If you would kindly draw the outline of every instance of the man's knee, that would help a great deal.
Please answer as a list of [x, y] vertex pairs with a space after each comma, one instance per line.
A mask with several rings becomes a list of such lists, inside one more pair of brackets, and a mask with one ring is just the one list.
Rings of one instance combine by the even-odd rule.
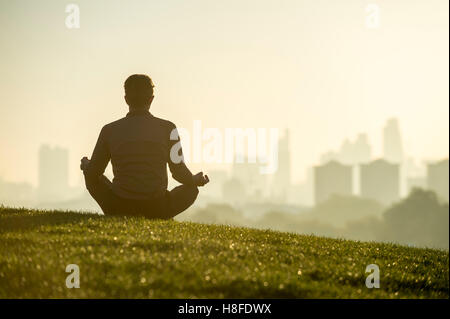
[[95, 191], [95, 187], [94, 183], [90, 182], [92, 181], [85, 180], [85, 185], [88, 192], [92, 195]]
[[170, 196], [169, 205], [169, 211], [168, 218], [173, 217], [184, 211], [192, 205], [195, 201], [199, 193], [199, 191], [197, 187], [193, 185], [180, 185], [169, 192]]
[[192, 196], [196, 198], [197, 198], [198, 194], [198, 187], [196, 186], [191, 187], [193, 188], [192, 191]]
[[192, 201], [193, 202], [195, 201], [199, 193], [198, 187], [196, 186], [191, 185], [189, 186], [188, 187], [189, 197]]
[[173, 194], [172, 200], [177, 203], [177, 206], [183, 207], [182, 211], [186, 209], [194, 203], [199, 193], [198, 187], [194, 185], [182, 185], [178, 190], [171, 194]]

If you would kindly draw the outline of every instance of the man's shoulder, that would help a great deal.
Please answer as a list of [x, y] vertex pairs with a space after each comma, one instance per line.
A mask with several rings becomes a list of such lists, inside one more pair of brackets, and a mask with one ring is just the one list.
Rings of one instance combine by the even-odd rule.
[[124, 117], [119, 119], [106, 124], [103, 126], [102, 130], [109, 130], [115, 127], [119, 126], [125, 122], [126, 117]]
[[[176, 125], [172, 122], [168, 120], [154, 116], [152, 114], [152, 116], [148, 118], [155, 124], [161, 128], [170, 131], [176, 128]], [[103, 126], [102, 130], [105, 131], [110, 131], [116, 129], [120, 129], [123, 125], [127, 125], [128, 117], [124, 117], [109, 123]]]
[[174, 123], [168, 120], [164, 119], [154, 116], [153, 115], [153, 119], [158, 123], [161, 125], [166, 127], [172, 129], [176, 127]]

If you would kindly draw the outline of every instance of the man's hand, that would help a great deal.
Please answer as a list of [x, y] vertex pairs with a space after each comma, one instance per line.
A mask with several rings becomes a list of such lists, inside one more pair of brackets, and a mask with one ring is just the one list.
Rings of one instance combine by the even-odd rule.
[[195, 175], [193, 175], [193, 177], [194, 185], [199, 186], [203, 186], [209, 182], [209, 179], [207, 175], [203, 175], [203, 172], [200, 172]]
[[83, 157], [81, 160], [80, 168], [82, 171], [86, 170], [90, 162], [90, 161], [87, 157]]

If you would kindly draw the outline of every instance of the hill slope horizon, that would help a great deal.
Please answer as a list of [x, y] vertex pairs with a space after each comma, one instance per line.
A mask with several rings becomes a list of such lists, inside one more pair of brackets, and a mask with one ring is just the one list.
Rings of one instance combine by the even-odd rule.
[[[355, 241], [220, 225], [210, 225], [187, 222], [152, 220], [139, 217], [111, 217], [73, 212], [45, 211], [0, 207], [0, 298], [449, 298], [449, 251], [408, 247], [393, 244]], [[366, 287], [366, 266], [376, 264], [380, 271], [380, 289]], [[67, 275], [66, 266], [77, 264], [80, 271], [80, 288], [66, 288]]]

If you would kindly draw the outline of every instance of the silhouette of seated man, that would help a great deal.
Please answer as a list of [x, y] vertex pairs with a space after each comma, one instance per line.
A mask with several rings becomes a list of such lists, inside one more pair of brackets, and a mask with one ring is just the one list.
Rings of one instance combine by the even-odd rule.
[[[84, 174], [86, 188], [102, 209], [105, 215], [122, 215], [143, 216], [151, 218], [170, 219], [182, 212], [192, 205], [198, 196], [198, 187], [204, 185], [209, 181], [207, 176], [200, 172], [194, 176], [184, 163], [181, 146], [176, 127], [172, 122], [153, 116], [149, 110], [154, 97], [153, 90], [154, 86], [152, 80], [146, 75], [135, 74], [130, 76], [125, 82], [125, 100], [129, 107], [129, 111], [125, 117], [104, 126], [100, 133], [91, 158], [83, 157], [80, 167]], [[168, 183], [167, 164], [173, 178], [181, 184], [170, 191], [167, 190]], [[107, 164], [111, 160], [114, 177], [112, 183], [103, 175]], [[175, 145], [174, 151], [170, 152]]]

